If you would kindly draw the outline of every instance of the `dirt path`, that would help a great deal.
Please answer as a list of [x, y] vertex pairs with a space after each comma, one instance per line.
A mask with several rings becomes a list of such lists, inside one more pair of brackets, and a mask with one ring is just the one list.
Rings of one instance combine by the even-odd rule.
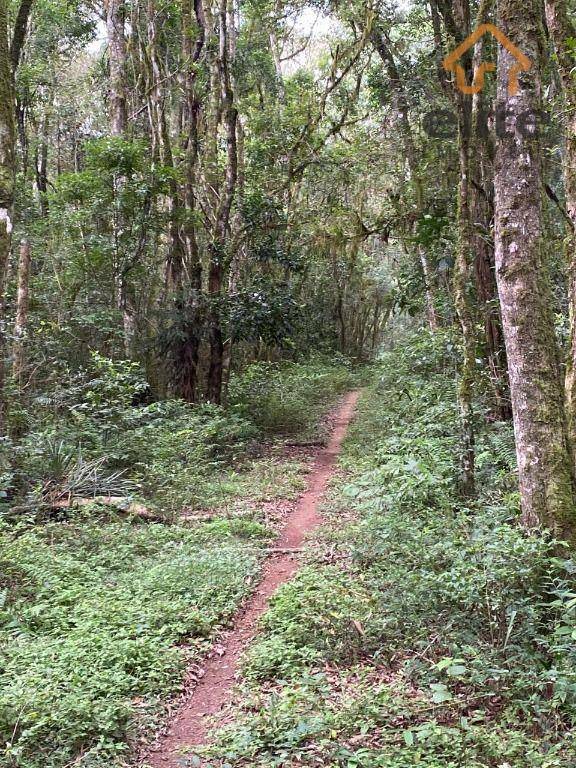
[[[168, 732], [159, 739], [142, 764], [154, 768], [180, 768], [185, 762], [185, 750], [205, 744], [210, 720], [229, 702], [231, 690], [235, 682], [241, 656], [258, 631], [258, 621], [267, 608], [269, 600], [278, 587], [290, 579], [300, 566], [296, 554], [280, 553], [269, 558], [265, 565], [262, 579], [256, 591], [242, 610], [232, 628], [220, 642], [223, 652], [208, 659], [204, 665], [204, 674], [193, 690], [190, 697], [176, 713]], [[307, 488], [289, 517], [285, 527], [275, 546], [278, 550], [299, 548], [307, 535], [321, 523], [318, 507], [333, 472], [339, 452], [359, 396], [359, 392], [352, 392], [346, 396], [336, 415], [333, 432], [327, 446], [319, 452], [309, 477]]]

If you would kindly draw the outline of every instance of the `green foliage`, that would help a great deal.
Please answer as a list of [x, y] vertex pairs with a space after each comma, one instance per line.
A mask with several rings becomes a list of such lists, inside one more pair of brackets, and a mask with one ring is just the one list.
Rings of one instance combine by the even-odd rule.
[[153, 405], [142, 410], [134, 422], [135, 428], [117, 443], [117, 458], [123, 464], [132, 467], [145, 498], [151, 498], [162, 512], [174, 514], [187, 507], [211, 506], [218, 502], [218, 477], [231, 465], [239, 463], [251, 441], [258, 435], [257, 429], [246, 420], [215, 406], [192, 407], [181, 403]]
[[[139, 365], [92, 354], [90, 366], [43, 402], [39, 428], [18, 445], [16, 479], [8, 472], [13, 446], [5, 440], [6, 494], [0, 513], [0, 622], [0, 762], [15, 768], [62, 768], [71, 764], [101, 768], [119, 764], [138, 729], [156, 726], [166, 697], [179, 689], [184, 664], [205, 648], [206, 640], [229, 619], [255, 579], [263, 549], [275, 534], [258, 518], [257, 501], [292, 496], [301, 485], [302, 463], [277, 460], [273, 447], [260, 459], [256, 441], [263, 433], [247, 416], [258, 413], [262, 403], [239, 399], [257, 396], [251, 375], [236, 379], [236, 405], [230, 410], [210, 405], [192, 406], [178, 400], [138, 404], [149, 392]], [[311, 363], [282, 366], [295, 399], [287, 416], [289, 429], [315, 429], [317, 417], [354, 377], [346, 366]], [[51, 510], [51, 504], [70, 495], [135, 495], [143, 497], [147, 506], [175, 521], [171, 526], [131, 519], [95, 504], [81, 509]], [[179, 520], [180, 512], [211, 507], [211, 520], [202, 523], [191, 514], [187, 523]], [[37, 491], [24, 497], [29, 504], [12, 509], [17, 484]], [[268, 381], [268, 393], [285, 392], [283, 377], [277, 369]]]
[[378, 606], [365, 585], [335, 568], [328, 568], [319, 574], [313, 569], [303, 569], [294, 580], [280, 589], [273, 599], [263, 623], [267, 636], [250, 650], [245, 670], [248, 678], [267, 679], [278, 677], [285, 679], [298, 670], [302, 663], [310, 664], [319, 659], [334, 661], [352, 660], [366, 653], [368, 648], [364, 625], [370, 621]]
[[7, 492], [16, 495], [16, 503], [48, 502], [74, 495], [138, 496], [161, 513], [171, 517], [182, 510], [217, 506], [241, 491], [236, 477], [257, 451], [257, 439], [278, 432], [313, 434], [320, 416], [336, 397], [354, 384], [355, 376], [347, 363], [333, 364], [318, 361], [277, 365], [254, 365], [231, 381], [231, 406], [228, 410], [208, 404], [193, 406], [178, 400], [138, 404], [150, 397], [150, 391], [139, 365], [129, 361], [115, 361], [92, 352], [89, 367], [79, 371], [65, 387], [58, 384], [53, 392], [37, 399], [36, 428], [21, 441], [16, 456], [16, 475], [6, 473]]
[[271, 433], [296, 432], [308, 429], [313, 426], [326, 404], [345, 391], [353, 387], [357, 379], [348, 362], [344, 360], [328, 363], [321, 360], [312, 360], [308, 362], [285, 364], [253, 364], [239, 377], [232, 382], [230, 390], [230, 403], [234, 410], [266, 431]]
[[241, 547], [241, 537], [254, 531], [200, 526], [195, 530], [157, 525], [135, 526], [128, 523], [100, 523], [79, 519], [66, 525], [50, 524], [39, 530], [12, 535], [5, 529], [0, 529], [3, 601], [0, 613], [0, 645], [3, 649], [0, 676], [0, 741], [8, 745], [5, 755], [9, 765], [36, 768], [67, 765], [78, 753], [85, 753], [81, 763], [109, 765], [114, 756], [126, 750], [125, 741], [136, 715], [150, 717], [157, 710], [158, 698], [178, 686], [185, 654], [176, 644], [186, 639], [194, 653], [199, 641], [229, 617], [247, 591], [256, 567], [256, 557]]
[[[220, 745], [208, 751], [218, 765], [246, 766], [315, 765], [403, 768], [408, 765], [537, 768], [554, 768], [570, 764], [576, 752], [572, 729], [576, 723], [576, 595], [573, 560], [559, 558], [553, 540], [527, 536], [517, 524], [517, 500], [508, 494], [514, 459], [507, 425], [486, 425], [479, 437], [483, 485], [477, 503], [464, 505], [457, 494], [457, 415], [448, 398], [454, 386], [450, 340], [423, 335], [382, 359], [382, 379], [361, 400], [359, 418], [351, 427], [342, 462], [347, 471], [328, 510], [332, 522], [320, 539], [321, 556], [279, 591], [264, 622], [264, 634], [247, 655], [245, 695], [249, 705], [222, 734]], [[342, 527], [341, 514], [350, 521]]]
[[103, 457], [90, 460], [84, 460], [81, 454], [77, 455], [69, 451], [62, 442], [57, 443], [48, 441], [43, 458], [43, 470], [45, 479], [40, 491], [39, 503], [52, 503], [70, 499], [75, 497], [86, 498], [95, 497], [99, 495], [114, 496], [121, 496], [128, 495], [135, 489], [135, 485], [123, 477], [123, 472], [106, 472], [104, 468], [107, 460]]

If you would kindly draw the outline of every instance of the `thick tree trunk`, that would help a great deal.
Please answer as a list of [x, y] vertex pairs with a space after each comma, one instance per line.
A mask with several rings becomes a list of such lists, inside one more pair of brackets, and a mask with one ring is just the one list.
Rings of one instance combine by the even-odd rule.
[[532, 62], [531, 70], [521, 73], [518, 94], [510, 95], [508, 88], [508, 74], [513, 63], [511, 55], [504, 47], [499, 47], [497, 107], [507, 117], [497, 139], [495, 170], [495, 244], [496, 272], [508, 359], [523, 519], [525, 527], [547, 526], [563, 537], [575, 541], [576, 519], [574, 476], [566, 421], [557, 341], [555, 334], [551, 296], [543, 249], [542, 177], [539, 139], [536, 134], [526, 136], [524, 114], [538, 115], [541, 108], [540, 68], [541, 64], [540, 29], [542, 21], [539, 4], [533, 0], [500, 0], [498, 10], [498, 26]]
[[12, 211], [14, 198], [15, 160], [15, 139], [13, 79], [8, 46], [7, 11], [6, 0], [0, 0], [0, 436], [5, 434], [7, 406], [4, 390], [6, 359], [5, 283], [13, 228]]
[[565, 136], [564, 181], [566, 208], [570, 222], [567, 235], [567, 257], [570, 321], [570, 343], [567, 364], [565, 385], [568, 426], [573, 449], [576, 449], [576, 83], [573, 72], [574, 68], [573, 44], [576, 37], [576, 24], [573, 17], [569, 12], [566, 0], [546, 0], [546, 15], [548, 26], [555, 48], [559, 72], [565, 100]]
[[23, 239], [20, 246], [18, 273], [17, 307], [14, 328], [13, 369], [13, 376], [16, 383], [21, 389], [23, 382], [23, 375], [25, 368], [25, 340], [28, 321], [29, 297], [29, 284], [31, 260], [31, 245], [29, 240]]

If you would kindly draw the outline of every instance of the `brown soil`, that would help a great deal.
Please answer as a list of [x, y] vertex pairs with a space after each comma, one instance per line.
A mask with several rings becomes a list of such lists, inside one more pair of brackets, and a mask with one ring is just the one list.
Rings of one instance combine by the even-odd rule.
[[235, 620], [231, 629], [220, 641], [216, 649], [204, 664], [203, 674], [180, 709], [175, 714], [168, 728], [146, 756], [142, 764], [154, 768], [179, 768], [186, 763], [184, 754], [194, 748], [205, 744], [211, 719], [218, 714], [229, 701], [232, 688], [236, 680], [242, 655], [257, 633], [259, 620], [267, 608], [270, 599], [278, 587], [290, 579], [299, 568], [297, 554], [289, 551], [300, 548], [306, 536], [321, 523], [318, 507], [333, 472], [339, 452], [359, 396], [359, 391], [348, 394], [335, 414], [333, 430], [327, 446], [319, 450], [309, 477], [306, 490], [287, 519], [285, 527], [274, 546], [278, 553], [269, 558], [265, 565], [262, 579], [257, 589]]

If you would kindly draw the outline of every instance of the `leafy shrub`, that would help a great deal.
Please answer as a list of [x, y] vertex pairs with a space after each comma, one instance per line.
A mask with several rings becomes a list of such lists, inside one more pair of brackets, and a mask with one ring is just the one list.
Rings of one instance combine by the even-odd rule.
[[230, 391], [230, 402], [234, 410], [269, 433], [297, 432], [312, 427], [320, 415], [324, 406], [340, 394], [353, 387], [356, 379], [349, 365], [336, 365], [315, 360], [305, 363], [269, 364], [260, 363], [251, 365], [243, 374], [232, 381]]
[[320, 657], [330, 660], [354, 659], [366, 653], [371, 644], [365, 628], [372, 620], [377, 607], [376, 602], [362, 584], [336, 569], [326, 569], [319, 573], [312, 569], [302, 569], [294, 580], [283, 586], [273, 598], [270, 609], [263, 620], [264, 627], [269, 630], [267, 636], [249, 651], [246, 672], [251, 677], [260, 679], [279, 674], [284, 678], [298, 668], [295, 662], [311, 663]]
[[[263, 428], [249, 417], [260, 412], [260, 404], [237, 401], [234, 409], [188, 405], [178, 400], [146, 404], [147, 390], [139, 367], [94, 356], [91, 365], [40, 403], [35, 428], [18, 445], [15, 476], [9, 461], [4, 462], [7, 507], [18, 490], [30, 503], [30, 514], [0, 518], [0, 721], [1, 763], [20, 768], [61, 768], [72, 765], [102, 768], [125, 764], [127, 745], [139, 724], [157, 724], [162, 698], [179, 688], [184, 661], [203, 647], [216, 628], [228, 621], [253, 582], [263, 546], [274, 534], [250, 514], [179, 525], [175, 516], [187, 505], [216, 507], [232, 494], [252, 499], [261, 489], [274, 498], [280, 492], [300, 487], [302, 468], [298, 462], [250, 461], [251, 451]], [[37, 525], [36, 505], [44, 490], [44, 500], [55, 500], [63, 494], [134, 493], [136, 484], [146, 503], [175, 518], [173, 525], [119, 521], [96, 506], [53, 517], [47, 513]], [[293, 390], [303, 393], [295, 413], [298, 422], [311, 429], [319, 413], [351, 378], [343, 367], [285, 366]], [[282, 392], [284, 384], [279, 373], [268, 384]], [[5, 454], [13, 459], [13, 446], [7, 443]]]

